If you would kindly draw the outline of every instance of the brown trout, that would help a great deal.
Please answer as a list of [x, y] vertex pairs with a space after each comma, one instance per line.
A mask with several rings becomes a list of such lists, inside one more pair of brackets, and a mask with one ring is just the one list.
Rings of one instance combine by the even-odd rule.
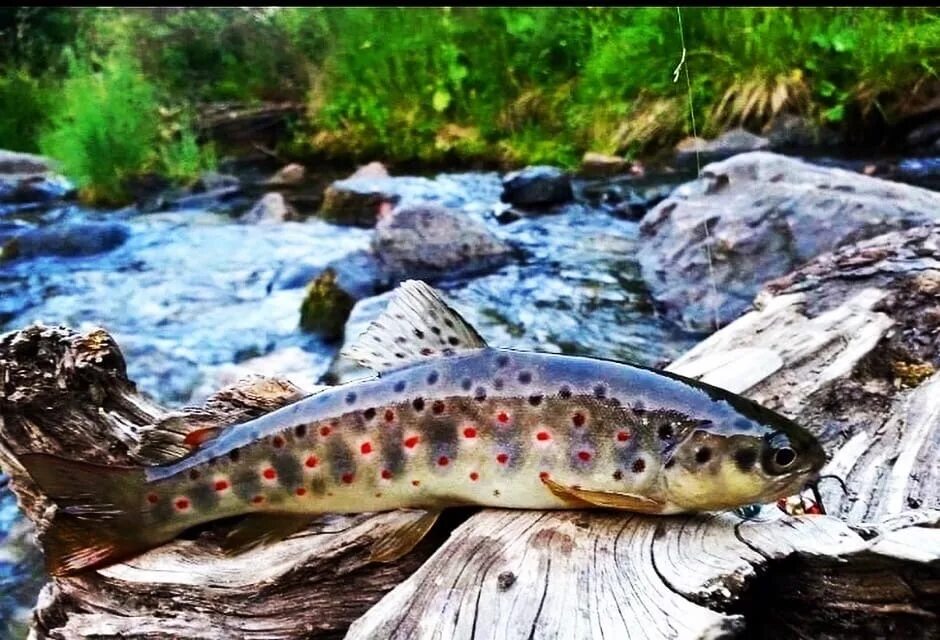
[[404, 508], [426, 510], [418, 522], [377, 543], [372, 558], [386, 562], [407, 553], [431, 527], [441, 509], [459, 504], [528, 509], [606, 508], [653, 514], [722, 510], [747, 504], [771, 502], [797, 492], [816, 477], [826, 458], [816, 439], [797, 424], [741, 396], [673, 374], [603, 360], [492, 348], [424, 282], [410, 280], [401, 286], [384, 312], [346, 353], [380, 375], [326, 389], [257, 419], [215, 431], [192, 433], [196, 449], [180, 460], [160, 466], [114, 468], [36, 454], [21, 457], [29, 473], [58, 506], [43, 540], [49, 571], [58, 576], [106, 566], [165, 543], [193, 525], [247, 513], [225, 542], [231, 551], [284, 537], [303, 528], [315, 514], [378, 511]]

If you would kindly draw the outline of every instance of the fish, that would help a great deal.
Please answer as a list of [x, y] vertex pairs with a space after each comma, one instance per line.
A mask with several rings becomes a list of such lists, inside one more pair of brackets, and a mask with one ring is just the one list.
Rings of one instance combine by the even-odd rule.
[[726, 510], [753, 503], [770, 503], [801, 490], [817, 476], [826, 459], [818, 440], [795, 422], [744, 397], [673, 373], [596, 358], [492, 348], [432, 287], [419, 280], [407, 280], [396, 289], [386, 309], [343, 354], [374, 371], [376, 375], [327, 388], [253, 420], [222, 428], [194, 428], [184, 440], [193, 450], [177, 460], [153, 466], [106, 466], [39, 453], [20, 456], [23, 466], [57, 508], [41, 540], [50, 574], [63, 577], [121, 562], [171, 541], [191, 526], [243, 515], [222, 544], [230, 554], [284, 538], [305, 528], [317, 514], [373, 512], [406, 509], [422, 512], [413, 523], [374, 542], [371, 559], [388, 563], [408, 553], [428, 532], [443, 509], [463, 505], [540, 510], [597, 508], [655, 515]]

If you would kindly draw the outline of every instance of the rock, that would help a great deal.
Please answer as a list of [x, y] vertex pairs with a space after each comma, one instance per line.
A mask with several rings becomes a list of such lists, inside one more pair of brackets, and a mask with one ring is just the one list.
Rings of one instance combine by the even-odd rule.
[[623, 157], [593, 152], [586, 152], [583, 157], [581, 163], [581, 174], [587, 177], [608, 177], [614, 175], [625, 173], [629, 168], [629, 164]]
[[49, 159], [41, 156], [32, 154], [5, 150], [0, 150], [0, 174], [33, 174], [50, 172], [53, 170], [52, 163]]
[[492, 214], [494, 219], [501, 225], [512, 223], [524, 217], [522, 213], [516, 209], [509, 207], [507, 208], [499, 208], [498, 210], [494, 210]]
[[905, 136], [905, 141], [908, 147], [915, 149], [929, 148], [936, 143], [940, 142], [940, 115], [935, 119], [914, 128]]
[[[367, 298], [357, 302], [350, 313], [344, 331], [343, 345], [336, 354], [342, 353], [343, 349], [352, 345], [374, 320], [384, 311], [394, 293], [390, 291], [377, 296]], [[363, 367], [356, 362], [337, 355], [332, 362], [320, 382], [324, 384], [341, 384], [358, 378], [367, 377], [373, 374], [368, 369]]]
[[212, 171], [208, 171], [202, 173], [192, 186], [191, 191], [194, 193], [204, 193], [222, 191], [228, 191], [234, 189], [240, 189], [242, 185], [240, 179], [233, 175], [220, 173]]
[[17, 204], [49, 202], [62, 199], [71, 196], [75, 191], [74, 185], [64, 177], [53, 174], [12, 175], [0, 175], [0, 202]]
[[245, 360], [238, 363], [222, 365], [207, 373], [188, 401], [194, 403], [201, 402], [210, 395], [225, 387], [233, 385], [239, 381], [252, 376], [276, 377], [286, 379], [307, 391], [314, 391], [318, 388], [317, 381], [322, 365], [318, 358], [298, 347], [286, 347], [265, 355]]
[[302, 183], [306, 174], [306, 170], [304, 166], [296, 163], [291, 163], [280, 169], [270, 178], [266, 181], [268, 185], [285, 186], [295, 186]]
[[327, 340], [334, 340], [343, 337], [343, 331], [347, 318], [355, 303], [351, 295], [342, 289], [338, 283], [336, 273], [332, 268], [327, 268], [309, 285], [300, 309], [300, 326], [302, 330], [320, 335]]
[[478, 273], [497, 268], [509, 262], [512, 250], [507, 244], [495, 236], [487, 227], [473, 219], [432, 203], [399, 206], [378, 222], [373, 240], [373, 249], [385, 272], [394, 280], [413, 278], [438, 279], [442, 277]]
[[270, 224], [288, 221], [295, 221], [299, 219], [297, 212], [286, 202], [282, 194], [275, 192], [271, 192], [266, 194], [247, 212], [239, 218], [239, 223]]
[[380, 162], [374, 161], [360, 167], [351, 175], [349, 179], [369, 179], [388, 178], [390, 175], [386, 167]]
[[700, 161], [709, 162], [724, 159], [742, 153], [764, 149], [770, 147], [770, 141], [766, 138], [753, 134], [741, 128], [736, 128], [723, 133], [713, 140], [706, 141], [700, 138], [686, 138], [676, 145], [676, 160], [678, 164], [684, 165], [695, 164], [697, 156]]
[[557, 167], [547, 166], [532, 166], [506, 175], [503, 180], [503, 190], [501, 198], [504, 202], [519, 206], [546, 206], [568, 202], [573, 199], [573, 194], [570, 176]]
[[770, 149], [779, 150], [791, 150], [806, 149], [824, 146], [834, 146], [840, 143], [840, 135], [831, 129], [821, 127], [808, 118], [793, 114], [779, 114], [770, 121], [762, 130], [762, 134], [769, 142]]
[[[936, 219], [940, 213], [940, 194], [839, 169], [822, 167], [769, 152], [752, 152], [706, 166], [701, 179], [682, 185], [643, 218], [640, 228], [642, 242], [637, 256], [646, 282], [668, 316], [691, 330], [711, 329], [715, 312], [723, 325], [747, 309], [762, 284], [792, 270], [813, 257], [843, 245], [894, 230], [904, 229]], [[712, 272], [717, 291], [712, 295]], [[711, 268], [706, 247], [710, 248]]]
[[70, 223], [39, 228], [30, 229], [16, 236], [7, 242], [0, 251], [0, 262], [13, 259], [52, 255], [71, 257], [87, 256], [109, 251], [123, 244], [130, 235], [130, 229], [126, 225], [108, 222], [85, 222], [81, 223]]

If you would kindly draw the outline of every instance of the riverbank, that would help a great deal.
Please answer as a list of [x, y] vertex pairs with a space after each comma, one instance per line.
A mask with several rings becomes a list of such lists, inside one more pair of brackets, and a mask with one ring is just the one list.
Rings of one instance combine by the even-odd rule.
[[0, 104], [7, 116], [0, 126], [0, 148], [42, 152], [60, 161], [87, 201], [127, 203], [133, 177], [154, 172], [182, 185], [216, 163], [230, 139], [222, 134], [212, 143], [197, 120], [198, 105], [224, 102], [255, 106], [265, 103], [298, 105], [261, 147], [285, 161], [320, 159], [361, 163], [377, 158], [413, 169], [430, 166], [511, 168], [544, 163], [575, 169], [587, 151], [645, 161], [673, 148], [690, 134], [693, 109], [699, 134], [710, 139], [738, 127], [769, 138], [788, 138], [789, 146], [909, 153], [933, 148], [939, 135], [940, 82], [932, 63], [940, 57], [940, 20], [934, 9], [764, 9], [529, 9], [91, 9], [30, 8], [10, 10], [0, 18], [0, 32], [11, 35], [0, 49]]

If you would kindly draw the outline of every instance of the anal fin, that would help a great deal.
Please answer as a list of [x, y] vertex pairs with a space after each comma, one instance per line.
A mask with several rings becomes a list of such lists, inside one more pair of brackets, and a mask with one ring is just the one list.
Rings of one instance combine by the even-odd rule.
[[229, 555], [235, 555], [249, 550], [255, 547], [280, 541], [306, 528], [310, 523], [314, 516], [310, 514], [280, 514], [259, 513], [248, 515], [229, 532], [221, 546], [224, 552]]
[[549, 478], [542, 480], [554, 494], [562, 499], [584, 503], [589, 506], [652, 514], [661, 513], [664, 505], [660, 502], [644, 496], [622, 492], [584, 489], [576, 486], [566, 487]]
[[370, 561], [386, 563], [393, 562], [407, 554], [425, 537], [440, 516], [440, 510], [425, 511], [421, 517], [392, 531], [389, 535], [374, 542], [371, 549]]

